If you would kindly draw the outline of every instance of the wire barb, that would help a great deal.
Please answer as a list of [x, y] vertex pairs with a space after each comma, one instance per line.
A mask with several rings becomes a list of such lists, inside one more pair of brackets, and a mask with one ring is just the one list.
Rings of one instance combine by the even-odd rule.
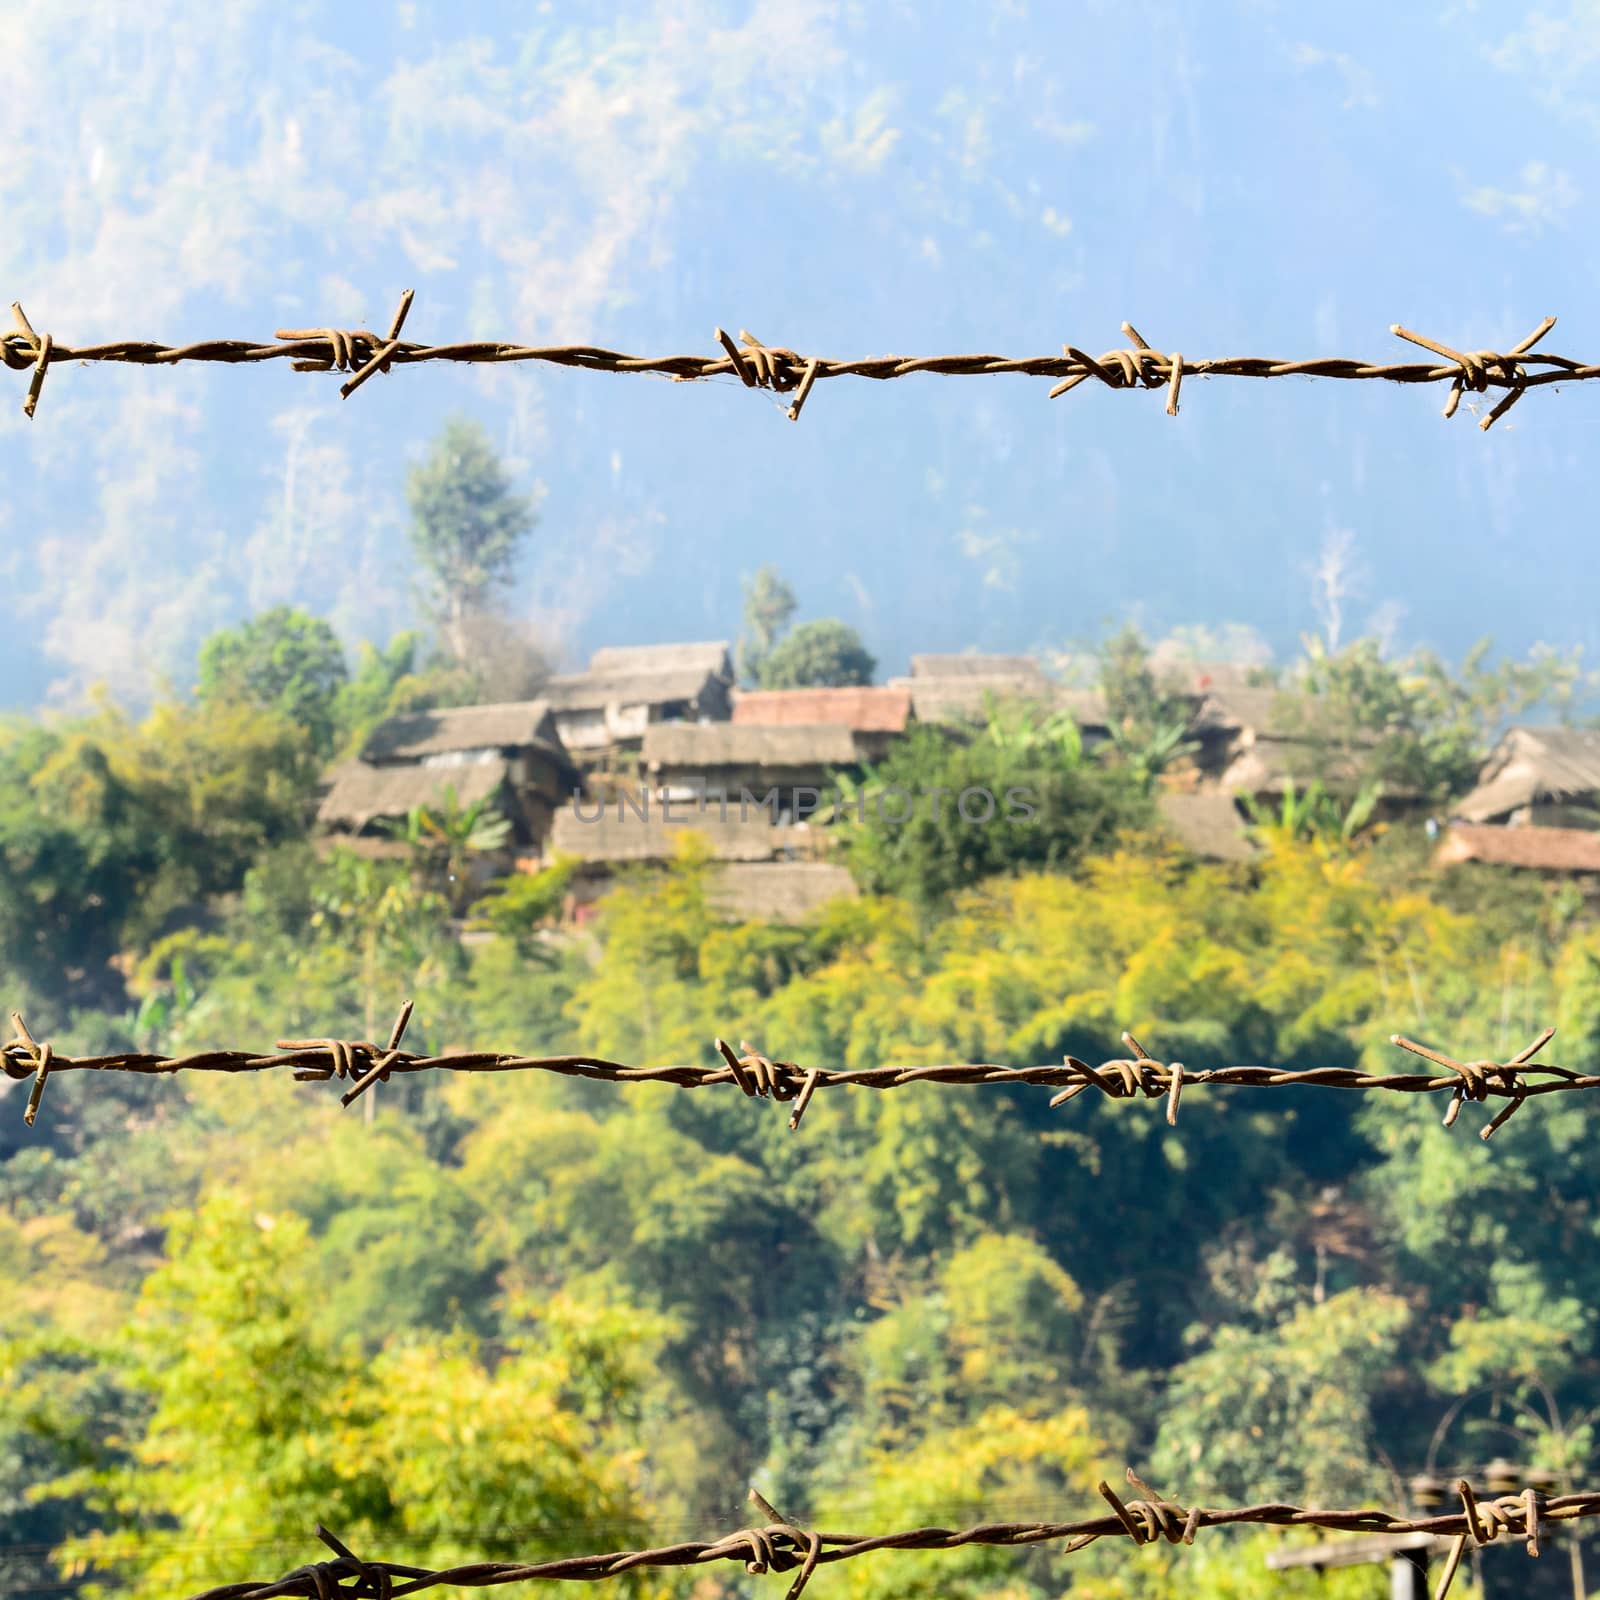
[[770, 1526], [763, 1531], [769, 1540], [768, 1548], [770, 1553], [763, 1566], [784, 1570], [779, 1563], [783, 1558], [770, 1543], [772, 1534], [786, 1537], [798, 1547], [803, 1546], [805, 1552], [800, 1561], [799, 1570], [786, 1595], [784, 1600], [799, 1600], [816, 1569], [822, 1552], [822, 1536], [814, 1530], [803, 1530], [779, 1513], [753, 1486], [749, 1492], [749, 1498], [769, 1519]]
[[[16, 1037], [12, 1045], [26, 1052], [32, 1064], [34, 1082], [24, 1110], [24, 1123], [30, 1127], [34, 1124], [46, 1082], [52, 1067], [53, 1051], [49, 1043], [40, 1044], [34, 1040], [19, 1012], [14, 1011], [10, 1014]], [[7, 1076], [14, 1075], [8, 1065]]]
[[377, 371], [388, 372], [390, 360], [399, 346], [399, 337], [414, 297], [414, 291], [409, 288], [403, 291], [385, 343], [340, 389], [341, 398], [346, 399]]
[[[23, 403], [24, 414], [29, 420], [33, 418], [46, 373], [54, 352], [54, 340], [51, 334], [37, 335], [18, 301], [12, 303], [11, 307], [16, 328], [0, 342], [0, 355], [8, 367], [32, 368], [32, 376]], [[20, 344], [22, 349], [14, 353], [11, 347], [13, 342]]]
[[1600, 1491], [1573, 1493], [1541, 1501], [1533, 1491], [1479, 1502], [1464, 1481], [1457, 1486], [1462, 1508], [1411, 1519], [1378, 1508], [1328, 1509], [1272, 1503], [1226, 1508], [1187, 1507], [1154, 1493], [1130, 1467], [1125, 1475], [1136, 1496], [1126, 1501], [1103, 1480], [1096, 1486], [1110, 1513], [1065, 1522], [985, 1523], [961, 1529], [926, 1527], [875, 1535], [820, 1532], [791, 1522], [752, 1488], [749, 1500], [768, 1521], [719, 1538], [646, 1549], [560, 1557], [536, 1563], [480, 1562], [438, 1570], [358, 1559], [325, 1528], [316, 1531], [337, 1559], [297, 1568], [278, 1581], [234, 1583], [208, 1590], [193, 1600], [339, 1600], [391, 1600], [437, 1586], [486, 1587], [532, 1581], [604, 1581], [644, 1568], [685, 1568], [737, 1560], [752, 1574], [796, 1572], [785, 1600], [798, 1600], [817, 1568], [880, 1551], [933, 1552], [980, 1546], [1015, 1548], [1054, 1543], [1070, 1554], [1102, 1539], [1124, 1539], [1137, 1548], [1161, 1540], [1188, 1546], [1201, 1528], [1249, 1525], [1359, 1533], [1423, 1533], [1454, 1541], [1435, 1600], [1444, 1600], [1469, 1540], [1481, 1545], [1521, 1531], [1530, 1556], [1549, 1524], [1600, 1518]]
[[824, 364], [815, 358], [806, 359], [786, 348], [766, 346], [747, 330], [741, 330], [737, 344], [722, 327], [714, 329], [714, 335], [727, 354], [727, 363], [745, 386], [783, 393], [798, 390], [795, 399], [785, 411], [789, 420], [796, 421]]
[[[335, 1037], [325, 1038], [280, 1040], [276, 1042], [277, 1050], [291, 1052], [294, 1079], [301, 1082], [351, 1078], [356, 1081], [341, 1098], [341, 1105], [347, 1107], [376, 1081], [387, 1081], [393, 1066], [401, 1056], [400, 1044], [414, 1008], [414, 1002], [408, 998], [402, 1005], [387, 1046], [381, 1050], [371, 1041], [347, 1041]], [[324, 1065], [314, 1057], [326, 1054], [329, 1064]]]
[[1552, 316], [1507, 352], [1459, 350], [1394, 323], [1390, 331], [1431, 355], [1427, 362], [1379, 363], [1345, 356], [1292, 360], [1254, 356], [1194, 360], [1156, 350], [1126, 321], [1121, 327], [1128, 344], [1096, 358], [1075, 345], [1063, 344], [1061, 356], [1016, 357], [982, 354], [825, 359], [765, 345], [746, 330], [736, 342], [723, 328], [714, 330], [722, 354], [643, 357], [592, 346], [528, 346], [502, 340], [423, 345], [400, 337], [414, 292], [406, 290], [387, 334], [329, 328], [278, 330], [275, 345], [236, 339], [202, 341], [182, 346], [128, 339], [75, 348], [36, 334], [15, 304], [15, 330], [0, 337], [0, 356], [8, 368], [33, 372], [24, 408], [31, 418], [47, 366], [66, 360], [168, 366], [186, 362], [241, 364], [288, 359], [295, 370], [349, 373], [339, 392], [347, 398], [373, 375], [399, 363], [537, 363], [600, 372], [652, 375], [687, 383], [734, 374], [745, 387], [795, 395], [785, 414], [796, 421], [818, 380], [847, 376], [883, 380], [926, 374], [969, 377], [1014, 374], [1058, 380], [1048, 392], [1052, 400], [1092, 378], [1111, 389], [1165, 389], [1167, 414], [1177, 416], [1184, 377], [1310, 377], [1451, 386], [1443, 414], [1453, 415], [1464, 392], [1505, 391], [1479, 426], [1486, 430], [1532, 387], [1600, 378], [1600, 366], [1534, 349], [1556, 323]]
[[384, 1052], [369, 1069], [341, 1098], [341, 1106], [346, 1108], [377, 1081], [387, 1081], [392, 1064], [398, 1055], [401, 1042], [412, 1013], [414, 1002], [408, 998], [403, 1004], [391, 1032], [389, 1042]]
[[1538, 1070], [1559, 1071], [1564, 1069], [1540, 1068], [1532, 1060], [1554, 1037], [1554, 1027], [1546, 1027], [1530, 1045], [1504, 1063], [1485, 1060], [1461, 1061], [1399, 1035], [1391, 1035], [1391, 1043], [1457, 1074], [1460, 1078], [1442, 1122], [1446, 1128], [1453, 1126], [1464, 1100], [1484, 1101], [1493, 1092], [1507, 1097], [1508, 1102], [1479, 1133], [1485, 1142], [1520, 1109], [1530, 1090], [1519, 1069], [1532, 1065]]
[[885, 1091], [925, 1083], [945, 1087], [1042, 1087], [1053, 1091], [1049, 1104], [1055, 1108], [1092, 1089], [1109, 1101], [1162, 1100], [1168, 1125], [1175, 1125], [1181, 1094], [1199, 1087], [1254, 1089], [1309, 1087], [1401, 1094], [1444, 1094], [1450, 1099], [1443, 1121], [1451, 1126], [1465, 1101], [1505, 1101], [1479, 1134], [1486, 1140], [1528, 1101], [1549, 1094], [1600, 1089], [1600, 1077], [1535, 1059], [1555, 1032], [1546, 1027], [1531, 1044], [1505, 1062], [1460, 1060], [1396, 1034], [1391, 1043], [1444, 1069], [1440, 1076], [1411, 1072], [1371, 1073], [1348, 1067], [1282, 1068], [1245, 1064], [1196, 1069], [1155, 1059], [1130, 1031], [1121, 1037], [1130, 1055], [1094, 1065], [1067, 1055], [1060, 1064], [1015, 1067], [979, 1062], [834, 1068], [775, 1059], [742, 1042], [738, 1050], [721, 1037], [714, 1041], [719, 1064], [631, 1065], [589, 1056], [530, 1056], [491, 1051], [460, 1051], [437, 1057], [405, 1050], [401, 1044], [413, 1010], [407, 1001], [385, 1045], [333, 1037], [277, 1040], [278, 1055], [222, 1049], [178, 1057], [136, 1052], [81, 1058], [58, 1056], [22, 1031], [0, 1048], [0, 1072], [13, 1079], [72, 1071], [166, 1074], [188, 1071], [239, 1073], [286, 1071], [299, 1083], [352, 1079], [340, 1102], [347, 1107], [371, 1087], [396, 1075], [436, 1071], [471, 1073], [544, 1072], [624, 1085], [655, 1083], [691, 1090], [732, 1084], [749, 1098], [792, 1103], [788, 1126], [795, 1131], [819, 1091], [849, 1087]]
[[1451, 391], [1442, 413], [1445, 418], [1453, 417], [1465, 388], [1482, 393], [1494, 382], [1506, 387], [1508, 392], [1479, 423], [1480, 429], [1486, 431], [1521, 398], [1527, 387], [1527, 374], [1516, 358], [1527, 354], [1555, 325], [1556, 317], [1545, 317], [1540, 326], [1504, 354], [1488, 351], [1462, 352], [1396, 324], [1390, 325], [1393, 334], [1443, 357], [1455, 365], [1456, 373], [1451, 379]]

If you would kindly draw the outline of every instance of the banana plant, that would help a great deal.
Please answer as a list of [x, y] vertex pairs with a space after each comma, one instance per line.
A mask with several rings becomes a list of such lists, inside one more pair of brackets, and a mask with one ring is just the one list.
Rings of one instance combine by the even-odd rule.
[[1275, 810], [1248, 796], [1243, 799], [1253, 827], [1260, 833], [1273, 834], [1285, 840], [1304, 840], [1348, 846], [1370, 823], [1384, 789], [1380, 781], [1365, 783], [1346, 805], [1315, 778], [1301, 791], [1290, 778]]
[[1012, 754], [1032, 757], [1047, 756], [1068, 767], [1076, 767], [1083, 759], [1083, 743], [1080, 727], [1070, 711], [1064, 709], [1046, 712], [1028, 701], [1002, 701], [991, 695], [985, 695], [985, 737], [999, 748]]
[[436, 882], [450, 904], [453, 913], [460, 914], [472, 897], [469, 868], [471, 855], [502, 849], [512, 837], [512, 823], [483, 798], [463, 808], [453, 785], [445, 787], [439, 804], [421, 804], [410, 808], [405, 817], [387, 825], [384, 832], [409, 846], [414, 865]]
[[1187, 736], [1187, 725], [1179, 720], [1146, 727], [1126, 729], [1113, 726], [1110, 730], [1112, 744], [1137, 782], [1146, 792], [1153, 790], [1162, 772], [1169, 766], [1194, 752], [1199, 746]]

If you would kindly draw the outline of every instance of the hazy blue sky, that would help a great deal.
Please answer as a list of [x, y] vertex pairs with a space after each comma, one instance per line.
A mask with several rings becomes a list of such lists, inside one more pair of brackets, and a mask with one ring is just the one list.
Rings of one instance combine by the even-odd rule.
[[[144, 0], [0, 0], [7, 49], [0, 287], [62, 341], [270, 334], [280, 324], [385, 325], [401, 287], [417, 289], [410, 335], [582, 339], [643, 352], [711, 351], [717, 323], [821, 355], [1111, 349], [1126, 316], [1157, 346], [1190, 354], [1403, 355], [1392, 321], [1471, 347], [1505, 348], [1553, 311], [1552, 349], [1600, 359], [1595, 151], [1600, 125], [1600, 4], [1145, 3], [839, 4], [815, 0], [644, 0], [628, 5]], [[695, 385], [545, 370], [400, 370], [340, 403], [335, 380], [274, 369], [56, 369], [31, 426], [20, 415], [25, 374], [0, 385], [1, 706], [72, 694], [99, 679], [132, 696], [163, 674], [185, 685], [203, 633], [254, 608], [294, 600], [331, 616], [349, 638], [385, 635], [408, 619], [403, 473], [451, 410], [480, 416], [541, 503], [542, 520], [518, 602], [574, 660], [598, 643], [735, 633], [741, 575], [770, 560], [794, 580], [805, 611], [854, 621], [892, 673], [913, 649], [1056, 646], [1131, 613], [1154, 633], [1190, 621], [1249, 623], [1282, 652], [1318, 620], [1312, 568], [1339, 545], [1355, 580], [1342, 625], [1457, 652], [1483, 632], [1518, 650], [1539, 639], [1598, 647], [1592, 506], [1600, 385], [1532, 396], [1485, 436], [1465, 411], [1446, 424], [1440, 392], [1321, 382], [1190, 381], [1175, 421], [1157, 396], [1082, 388], [1048, 403], [1048, 382], [1018, 378], [835, 381], [818, 388], [799, 425], [732, 381]]]

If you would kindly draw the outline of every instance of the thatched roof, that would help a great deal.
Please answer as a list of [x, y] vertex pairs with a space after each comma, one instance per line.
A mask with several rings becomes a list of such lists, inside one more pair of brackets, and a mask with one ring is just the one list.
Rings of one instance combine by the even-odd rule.
[[672, 672], [695, 672], [705, 676], [720, 677], [731, 681], [733, 676], [728, 641], [602, 647], [591, 655], [588, 674], [597, 677], [643, 677]]
[[849, 729], [839, 725], [801, 726], [769, 726], [732, 723], [678, 723], [655, 724], [645, 732], [642, 757], [649, 767], [703, 770], [720, 767], [780, 767], [814, 769], [853, 764], [859, 757]]
[[731, 718], [734, 725], [791, 726], [842, 725], [856, 732], [902, 732], [911, 713], [911, 694], [905, 687], [840, 687], [741, 692], [734, 699]]
[[509, 763], [502, 758], [445, 767], [419, 765], [375, 766], [363, 761], [350, 762], [334, 770], [331, 788], [319, 807], [316, 820], [322, 827], [340, 827], [356, 833], [376, 819], [404, 817], [415, 805], [445, 805], [448, 791], [453, 789], [458, 804], [463, 808], [496, 795], [509, 777]]
[[911, 656], [911, 675], [913, 679], [946, 679], [954, 677], [979, 677], [990, 678], [999, 676], [1043, 679], [1044, 675], [1037, 661], [1030, 656], [969, 653], [955, 654], [920, 654]]
[[1239, 862], [1252, 860], [1257, 852], [1246, 831], [1246, 825], [1232, 796], [1211, 792], [1198, 793], [1163, 793], [1158, 803], [1162, 819], [1181, 844], [1195, 856], [1209, 860]]
[[[1312, 743], [1258, 738], [1235, 756], [1215, 783], [1220, 792], [1231, 795], [1284, 795], [1291, 785], [1301, 794], [1315, 781], [1332, 794], [1349, 796], [1358, 790], [1367, 777], [1357, 756], [1347, 751], [1321, 748]], [[1419, 796], [1416, 788], [1385, 780], [1381, 789], [1384, 800], [1414, 800]]]
[[542, 744], [559, 751], [560, 742], [545, 698], [528, 701], [409, 712], [387, 718], [369, 737], [361, 755], [368, 762], [414, 761], [430, 755], [491, 749], [509, 752]]
[[839, 865], [823, 862], [730, 863], [719, 869], [709, 895], [715, 908], [724, 914], [740, 920], [800, 921], [831, 900], [858, 898], [859, 890], [849, 871]]
[[1507, 731], [1483, 768], [1478, 787], [1456, 807], [1456, 814], [1470, 822], [1487, 821], [1540, 802], [1579, 799], [1600, 795], [1600, 731], [1547, 727], [1518, 726]]
[[1062, 691], [1042, 677], [1031, 679], [1015, 676], [987, 676], [972, 675], [963, 677], [906, 679], [910, 691], [914, 715], [919, 722], [980, 725], [986, 720], [988, 701], [1026, 700], [1050, 707]]
[[717, 675], [705, 669], [692, 666], [646, 673], [590, 672], [552, 677], [543, 685], [543, 696], [555, 713], [603, 712], [609, 707], [655, 706], [695, 701]]
[[1049, 703], [1053, 709], [1069, 711], [1081, 729], [1104, 730], [1109, 726], [1109, 715], [1105, 696], [1100, 690], [1057, 688], [1050, 697]]
[[1555, 873], [1600, 873], [1600, 832], [1562, 827], [1477, 825], [1455, 822], [1446, 829], [1434, 859], [1441, 866], [1470, 862]]
[[1226, 687], [1207, 692], [1195, 717], [1193, 728], [1195, 732], [1253, 733], [1258, 737], [1283, 737], [1285, 730], [1277, 706], [1280, 691], [1274, 688]]
[[[774, 825], [768, 813], [756, 808], [742, 821], [736, 805], [730, 805], [728, 821], [722, 822], [714, 804], [688, 821], [665, 823], [659, 801], [650, 799], [646, 820], [625, 805], [620, 816], [616, 802], [608, 803], [598, 820], [582, 820], [570, 805], [561, 807], [554, 812], [549, 844], [551, 854], [570, 854], [592, 862], [647, 862], [671, 860], [677, 853], [679, 839], [691, 832], [705, 836], [716, 860], [745, 862], [766, 861], [778, 856], [794, 831]], [[598, 802], [583, 805], [584, 817], [592, 817]], [[674, 815], [684, 815], [684, 803], [679, 803]]]

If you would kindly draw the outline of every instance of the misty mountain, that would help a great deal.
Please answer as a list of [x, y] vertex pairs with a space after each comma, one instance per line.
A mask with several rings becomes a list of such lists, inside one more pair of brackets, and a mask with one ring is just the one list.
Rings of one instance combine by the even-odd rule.
[[[824, 356], [1113, 349], [1125, 317], [1161, 350], [1411, 360], [1393, 321], [1466, 348], [1507, 348], [1553, 310], [1564, 318], [1546, 345], [1581, 357], [1600, 348], [1587, 271], [1600, 27], [1589, 12], [1449, 6], [1426, 18], [1361, 1], [1311, 21], [1274, 4], [851, 7], [817, 0], [526, 6], [152, 1], [136, 14], [59, 0], [20, 6], [0, 124], [8, 156], [2, 280], [36, 327], [71, 345], [116, 338], [270, 337], [277, 327], [386, 327], [401, 288], [417, 289], [407, 336], [593, 342], [638, 353], [713, 352], [716, 325]], [[0, 567], [10, 624], [0, 631], [0, 708], [75, 696], [97, 681], [135, 699], [163, 678], [186, 685], [200, 638], [245, 613], [289, 601], [330, 616], [346, 639], [385, 637], [414, 614], [403, 532], [404, 472], [451, 412], [481, 419], [542, 513], [516, 606], [569, 661], [598, 644], [736, 633], [741, 576], [770, 560], [794, 580], [805, 613], [849, 620], [892, 674], [913, 650], [1059, 647], [1131, 614], [1154, 634], [1191, 619], [1249, 624], [1282, 652], [1319, 621], [1317, 563], [1342, 551], [1342, 625], [1456, 653], [1487, 632], [1507, 649], [1595, 642], [1584, 467], [1600, 390], [1541, 391], [1485, 435], [1470, 412], [1442, 421], [1443, 390], [1325, 381], [1189, 380], [1175, 421], [1161, 397], [1012, 377], [828, 381], [791, 425], [778, 399], [724, 379], [696, 385], [532, 367], [398, 369], [341, 403], [335, 376], [253, 367], [53, 367], [31, 424], [16, 371], [0, 392]]]

